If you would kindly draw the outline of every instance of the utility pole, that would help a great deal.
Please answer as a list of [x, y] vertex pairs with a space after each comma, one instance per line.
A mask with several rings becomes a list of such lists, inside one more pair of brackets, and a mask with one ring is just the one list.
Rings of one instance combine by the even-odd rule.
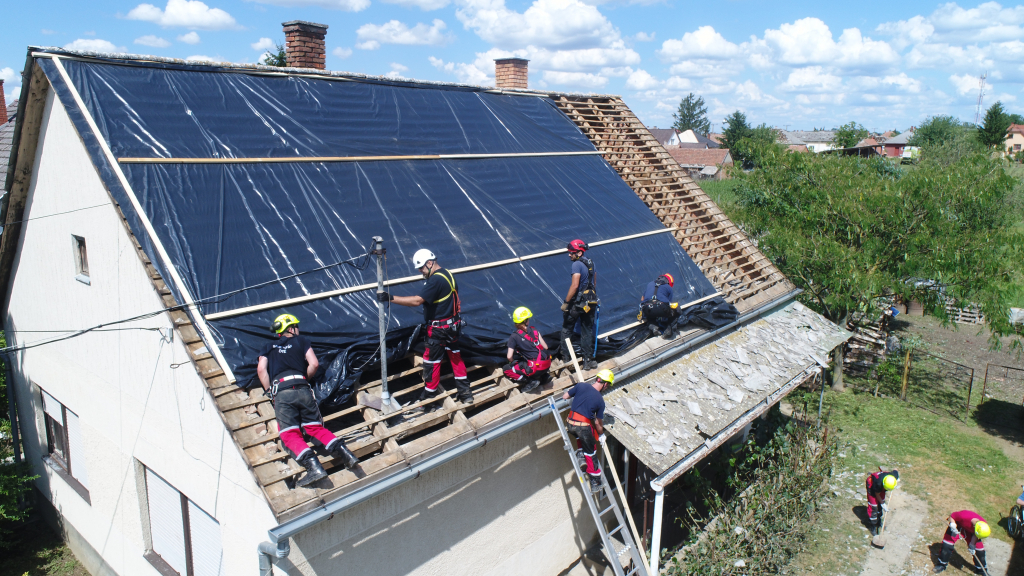
[[974, 123], [976, 126], [980, 125], [983, 102], [985, 83], [987, 76], [987, 70], [979, 78], [979, 92], [976, 109], [976, 114]]
[[[387, 364], [386, 337], [386, 320], [387, 312], [385, 308], [389, 303], [382, 302], [378, 298], [379, 318], [380, 356], [382, 389], [381, 394], [382, 412], [386, 414], [392, 412], [391, 399], [388, 389]], [[383, 239], [376, 235], [373, 239], [373, 250], [369, 253], [377, 257], [378, 294], [384, 292], [383, 264], [386, 252], [383, 246]]]

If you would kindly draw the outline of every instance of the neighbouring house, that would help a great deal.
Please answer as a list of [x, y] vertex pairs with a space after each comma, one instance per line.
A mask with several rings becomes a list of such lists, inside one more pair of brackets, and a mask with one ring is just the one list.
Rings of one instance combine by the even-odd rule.
[[909, 159], [916, 157], [918, 148], [908, 144], [914, 133], [912, 130], [908, 130], [887, 138], [882, 141], [883, 153], [886, 157], [894, 158]]
[[780, 144], [785, 145], [789, 151], [798, 152], [808, 152], [809, 150], [806, 143], [798, 137], [792, 132], [776, 129], [776, 141]]
[[657, 140], [662, 146], [669, 147], [677, 146], [681, 143], [679, 131], [673, 128], [664, 129], [653, 127], [648, 130]]
[[10, 157], [11, 153], [18, 108], [18, 99], [13, 100], [10, 104], [6, 104], [3, 88], [3, 80], [0, 78], [0, 183], [6, 182]]
[[[0, 282], [11, 379], [7, 387], [40, 495], [51, 505], [70, 546], [92, 574], [208, 576], [268, 574], [272, 562], [288, 574], [540, 575], [563, 574], [592, 548], [596, 532], [547, 403], [575, 382], [571, 367], [555, 361], [552, 383], [526, 394], [504, 377], [499, 358], [515, 306], [529, 305], [540, 332], [553, 338], [563, 321], [555, 291], [568, 282], [567, 240], [586, 239], [601, 277], [600, 366], [617, 372], [616, 387], [607, 395], [612, 459], [627, 485], [625, 508], [649, 535], [654, 574], [681, 492], [667, 490], [675, 479], [733, 441], [791, 390], [818, 377], [832, 350], [850, 335], [794, 300], [800, 292], [722, 212], [619, 97], [528, 90], [526, 59], [496, 60], [496, 88], [405, 80], [324, 70], [324, 24], [285, 22], [289, 68], [192, 62], [154, 57], [29, 47], [2, 212]], [[387, 290], [408, 295], [419, 289], [408, 256], [426, 246], [458, 277], [467, 325], [462, 345], [476, 402], [468, 406], [446, 394], [437, 412], [412, 411], [421, 383], [419, 310], [391, 309], [387, 324], [387, 387], [402, 408], [382, 414], [376, 271], [365, 250], [374, 235], [385, 237]], [[253, 383], [257, 351], [273, 339], [266, 326], [285, 310], [298, 316], [323, 365], [314, 385], [327, 428], [344, 438], [361, 463], [352, 472], [321, 456], [330, 476], [306, 489], [294, 486], [303, 469], [279, 443], [273, 405]], [[652, 338], [635, 322], [636, 301], [648, 281], [672, 271], [685, 325], [675, 339]], [[706, 166], [727, 164], [728, 150], [679, 150], [720, 155]], [[37, 330], [69, 331], [50, 338]]]
[[734, 164], [728, 149], [721, 148], [705, 149], [678, 148], [667, 150], [673, 159], [695, 179], [722, 179], [725, 175], [725, 171]]
[[1018, 124], [1011, 124], [1007, 130], [1007, 132], [1003, 147], [1007, 154], [1013, 155], [1022, 150], [1022, 146], [1024, 146], [1024, 125]]
[[[874, 137], [868, 137], [857, 142], [852, 148], [862, 149], [869, 148], [873, 151], [869, 155], [883, 155], [884, 153], [883, 147]], [[864, 153], [863, 155], [868, 155], [868, 153]]]
[[820, 153], [837, 148], [834, 142], [835, 133], [831, 130], [815, 130], [813, 131], [781, 131], [787, 141], [793, 143], [801, 142], [806, 146], [808, 150], [815, 153]]
[[724, 135], [720, 133], [708, 133], [708, 139], [712, 141], [721, 146]]
[[707, 149], [710, 148], [719, 148], [720, 145], [716, 142], [705, 136], [696, 133], [691, 129], [689, 129], [680, 133], [680, 146], [684, 147], [701, 148]]

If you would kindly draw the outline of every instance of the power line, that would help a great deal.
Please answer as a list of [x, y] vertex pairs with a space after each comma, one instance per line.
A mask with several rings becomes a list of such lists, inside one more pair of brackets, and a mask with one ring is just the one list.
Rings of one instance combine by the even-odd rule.
[[5, 225], [8, 226], [15, 224], [22, 223], [29, 221], [42, 219], [60, 215], [68, 214], [72, 213], [111, 205], [108, 202], [107, 204], [103, 204], [76, 209], [42, 216], [34, 217], [12, 222]]

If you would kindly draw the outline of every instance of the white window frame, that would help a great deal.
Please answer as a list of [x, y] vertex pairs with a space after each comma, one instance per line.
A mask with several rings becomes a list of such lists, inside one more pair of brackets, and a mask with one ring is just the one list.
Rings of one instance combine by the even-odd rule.
[[[84, 453], [84, 447], [79, 416], [40, 387], [47, 446], [46, 454], [41, 458], [87, 502], [91, 505]], [[58, 450], [58, 441], [61, 445], [62, 450]]]
[[75, 265], [75, 279], [87, 285], [91, 285], [91, 280], [89, 270], [86, 241], [84, 237], [72, 234], [72, 239], [73, 257]]

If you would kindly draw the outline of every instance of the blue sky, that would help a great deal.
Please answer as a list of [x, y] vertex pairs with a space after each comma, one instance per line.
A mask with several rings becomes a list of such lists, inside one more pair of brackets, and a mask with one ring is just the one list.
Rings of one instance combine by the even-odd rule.
[[0, 72], [8, 100], [17, 97], [28, 44], [253, 63], [275, 42], [284, 42], [280, 23], [297, 18], [327, 24], [328, 69], [475, 84], [493, 84], [493, 58], [515, 55], [530, 59], [530, 87], [564, 91], [620, 94], [647, 125], [667, 127], [680, 98], [691, 91], [705, 98], [716, 131], [725, 116], [738, 108], [753, 122], [795, 129], [829, 128], [853, 120], [873, 130], [904, 129], [930, 115], [949, 114], [973, 121], [981, 74], [987, 72], [985, 103], [1001, 100], [1011, 111], [1024, 112], [1024, 6], [991, 2], [801, 2], [642, 0], [217, 0], [95, 0], [88, 2], [36, 0], [7, 7], [9, 25], [0, 37]]

